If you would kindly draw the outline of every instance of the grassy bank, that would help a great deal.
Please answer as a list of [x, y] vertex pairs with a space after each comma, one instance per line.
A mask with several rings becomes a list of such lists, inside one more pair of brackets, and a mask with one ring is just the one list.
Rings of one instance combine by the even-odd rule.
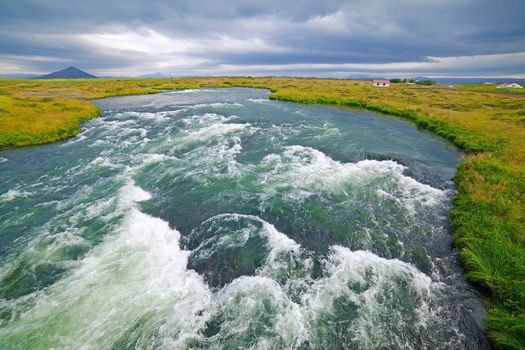
[[389, 88], [373, 88], [369, 83], [357, 81], [286, 78], [257, 78], [225, 77], [219, 78], [64, 80], [41, 81], [29, 80], [0, 80], [0, 148], [54, 141], [76, 133], [80, 122], [98, 114], [98, 109], [85, 100], [118, 95], [154, 93], [166, 89], [241, 86], [267, 88], [272, 91], [271, 99], [308, 103], [318, 103], [363, 108], [411, 120], [422, 128], [428, 129], [449, 140], [468, 153], [467, 158], [458, 168], [456, 179], [458, 190], [451, 215], [454, 241], [459, 250], [461, 259], [468, 277], [486, 297], [486, 305], [489, 312], [486, 322], [488, 336], [498, 348], [525, 349], [525, 97], [518, 94], [509, 95], [471, 91], [438, 89], [411, 85], [395, 84]]
[[80, 132], [79, 124], [91, 118], [98, 116], [100, 112], [98, 108], [92, 104], [85, 101], [72, 99], [59, 99], [41, 98], [28, 100], [18, 97], [0, 96], [0, 148], [4, 148], [37, 144], [52, 142], [72, 136]]

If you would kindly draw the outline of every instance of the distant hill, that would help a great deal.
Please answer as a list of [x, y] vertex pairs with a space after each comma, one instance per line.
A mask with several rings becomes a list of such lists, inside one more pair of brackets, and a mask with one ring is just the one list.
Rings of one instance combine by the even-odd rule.
[[495, 83], [498, 82], [514, 82], [518, 83], [524, 81], [524, 79], [508, 78], [415, 78], [418, 80], [423, 80], [428, 79], [433, 80], [439, 83], [450, 84], [465, 84], [470, 83], [479, 84], [487, 82]]
[[137, 77], [140, 78], [167, 78], [168, 76], [162, 73], [158, 72], [154, 73], [152, 73], [139, 76]]
[[389, 76], [389, 78], [382, 76], [375, 76], [358, 75], [354, 76], [349, 76], [345, 79], [369, 80], [378, 79], [387, 79], [398, 78], [402, 79], [407, 78], [413, 78], [417, 80], [433, 80], [438, 83], [451, 84], [482, 83], [487, 82], [515, 82], [517, 83], [525, 81], [525, 79], [513, 78], [493, 78], [489, 77], [481, 78], [470, 78], [458, 77], [460, 78], [450, 77], [441, 78], [418, 76], [414, 77], [406, 76], [401, 76], [397, 77]]
[[67, 79], [90, 78], [97, 78], [96, 76], [92, 75], [81, 70], [75, 67], [70, 66], [70, 67], [64, 69], [59, 71], [53, 72], [49, 74], [40, 77], [37, 79]]

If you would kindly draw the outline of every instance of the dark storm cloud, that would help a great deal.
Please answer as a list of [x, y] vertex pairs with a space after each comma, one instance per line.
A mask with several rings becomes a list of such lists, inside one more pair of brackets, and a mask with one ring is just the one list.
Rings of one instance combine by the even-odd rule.
[[206, 74], [295, 74], [342, 76], [354, 73], [407, 74], [521, 75], [525, 73], [525, 61], [520, 53], [525, 52], [525, 0], [464, 0], [300, 1], [113, 1], [3, 0], [0, 15], [0, 73], [44, 72], [62, 68], [66, 62], [100, 74], [135, 75], [157, 71], [179, 75]]

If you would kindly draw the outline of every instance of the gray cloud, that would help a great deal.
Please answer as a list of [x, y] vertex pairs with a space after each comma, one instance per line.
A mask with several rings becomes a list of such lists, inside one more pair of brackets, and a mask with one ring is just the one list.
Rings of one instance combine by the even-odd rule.
[[519, 62], [512, 54], [525, 52], [525, 2], [521, 0], [494, 1], [490, 0], [421, 0], [289, 1], [174, 1], [115, 1], [3, 0], [0, 15], [0, 73], [38, 73], [63, 68], [66, 62], [101, 75], [137, 75], [157, 71], [175, 75], [268, 74], [316, 75], [340, 77], [355, 74], [383, 74], [470, 75], [474, 76], [497, 75], [525, 76], [525, 61]]

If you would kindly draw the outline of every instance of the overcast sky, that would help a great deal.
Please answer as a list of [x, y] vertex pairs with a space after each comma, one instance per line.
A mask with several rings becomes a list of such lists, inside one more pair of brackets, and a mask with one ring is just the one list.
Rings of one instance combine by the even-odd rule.
[[223, 0], [156, 1], [152, 0], [0, 0], [0, 74], [19, 73], [41, 74], [73, 65], [96, 75], [133, 76], [157, 72], [172, 76], [197, 75], [278, 75], [352, 77], [369, 75], [390, 77], [399, 76], [525, 77], [525, 0], [353, 0], [341, 1], [319, 0], [259, 0], [255, 1]]

